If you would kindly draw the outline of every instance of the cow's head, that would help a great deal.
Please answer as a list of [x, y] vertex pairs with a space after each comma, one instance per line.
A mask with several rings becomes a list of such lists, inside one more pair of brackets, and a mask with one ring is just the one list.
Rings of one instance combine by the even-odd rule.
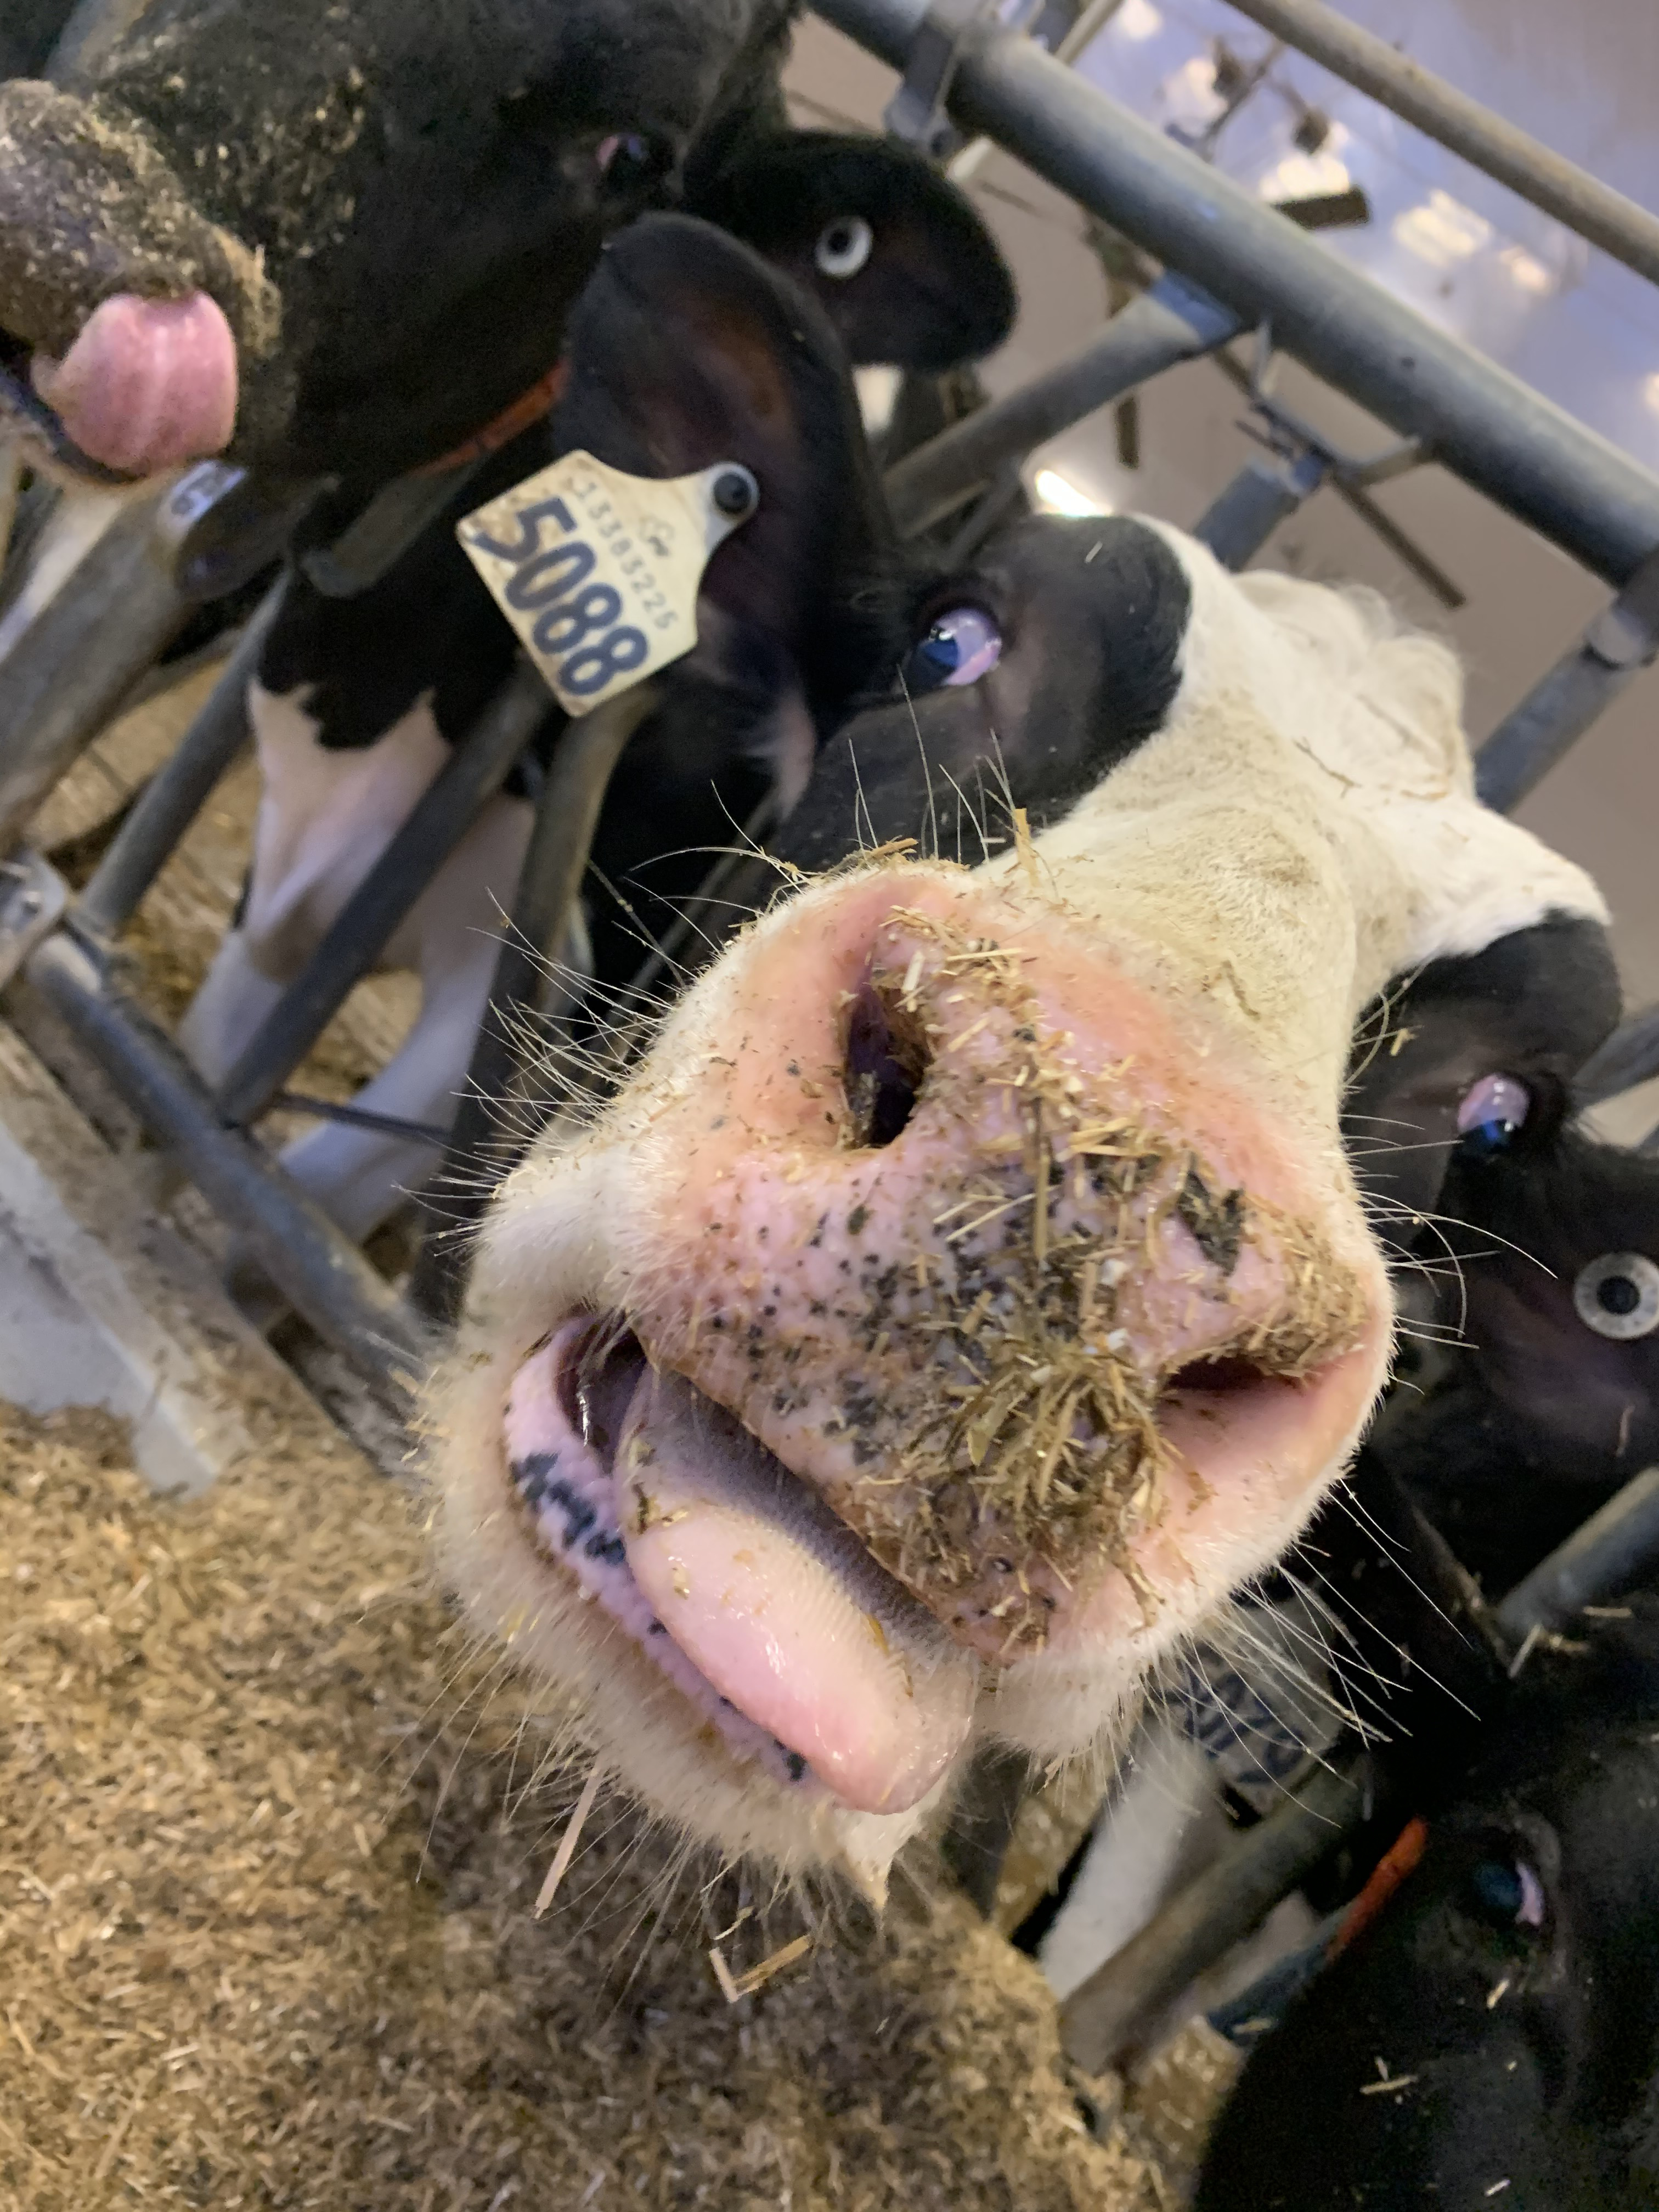
[[[961, 195], [905, 149], [784, 130], [776, 78], [791, 9], [785, 0], [574, 0], [557, 7], [283, 0], [253, 11], [187, 0], [143, 11], [91, 83], [70, 90], [23, 79], [0, 86], [0, 366], [33, 391], [58, 457], [138, 476], [220, 450], [283, 482], [331, 475], [358, 492], [520, 425], [554, 390], [566, 316], [607, 239], [646, 208], [673, 201], [688, 181], [701, 202], [842, 296], [842, 321], [861, 356], [931, 364], [983, 352], [1006, 331], [1012, 296], [994, 245]], [[956, 270], [945, 283], [929, 250], [945, 224]]]
[[[856, 426], [784, 281], [712, 234], [653, 221], [614, 248], [585, 312], [598, 452], [670, 472], [732, 455], [754, 467], [776, 545], [738, 533], [709, 568], [715, 599], [784, 605], [790, 540], [819, 548], [829, 627], [862, 661], [840, 672], [844, 712], [778, 847], [800, 880], [683, 994], [627, 1088], [586, 1129], [558, 1129], [503, 1184], [479, 1252], [467, 1333], [437, 1415], [447, 1563], [472, 1612], [573, 1695], [598, 1753], [644, 1796], [705, 1834], [789, 1866], [839, 1859], [876, 1878], [981, 1735], [1058, 1757], [1099, 1741], [1157, 1659], [1288, 1544], [1346, 1463], [1388, 1370], [1393, 1310], [1385, 1255], [1341, 1140], [1341, 1103], [1366, 1011], [1412, 976], [1561, 927], [1599, 944], [1601, 902], [1583, 873], [1474, 800], [1452, 658], [1364, 599], [1276, 576], [1234, 579], [1181, 533], [1138, 520], [1029, 521], [1001, 535], [968, 574], [901, 575], [867, 501]], [[601, 341], [639, 329], [647, 300], [698, 372], [676, 380]], [[811, 455], [832, 439], [847, 496], [793, 516]]]

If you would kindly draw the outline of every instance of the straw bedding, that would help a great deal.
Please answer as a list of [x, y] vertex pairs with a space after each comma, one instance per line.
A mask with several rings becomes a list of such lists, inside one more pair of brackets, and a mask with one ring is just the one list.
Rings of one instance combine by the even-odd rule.
[[[198, 1501], [158, 1502], [131, 1472], [124, 1433], [104, 1415], [74, 1412], [41, 1422], [0, 1407], [0, 2206], [45, 2212], [140, 2203], [362, 2209], [681, 2207], [1133, 2212], [1165, 2202], [1162, 2182], [1119, 2142], [1092, 2141], [1060, 2073], [1053, 2010], [1036, 1974], [950, 1896], [902, 1895], [880, 1929], [842, 1927], [808, 1899], [744, 1899], [733, 1880], [702, 1884], [604, 1795], [547, 1918], [531, 1915], [574, 1783], [531, 1786], [534, 1733], [511, 1678], [459, 1647], [427, 1579], [423, 1540], [399, 1491], [332, 1441], [282, 1445]], [[811, 1952], [733, 2007], [715, 1986], [708, 1946], [739, 1975], [805, 1931]]]

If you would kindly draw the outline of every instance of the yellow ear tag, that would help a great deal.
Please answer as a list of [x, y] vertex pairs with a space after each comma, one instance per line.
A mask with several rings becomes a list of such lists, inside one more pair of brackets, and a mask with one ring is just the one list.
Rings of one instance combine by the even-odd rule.
[[465, 517], [458, 526], [459, 539], [560, 703], [572, 717], [582, 716], [689, 652], [696, 642], [696, 599], [706, 564], [716, 548], [755, 511], [760, 493], [750, 471], [731, 462], [672, 480], [629, 476], [579, 452], [571, 453]]

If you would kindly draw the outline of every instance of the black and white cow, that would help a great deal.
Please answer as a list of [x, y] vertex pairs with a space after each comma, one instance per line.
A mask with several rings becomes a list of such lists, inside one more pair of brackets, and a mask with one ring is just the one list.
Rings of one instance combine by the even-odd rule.
[[[679, 331], [641, 326], [638, 348], [657, 377], [644, 416], [683, 443], [695, 410], [765, 482], [766, 508], [710, 568], [699, 611], [701, 646], [672, 672], [671, 702], [641, 730], [618, 771], [595, 848], [594, 969], [599, 986], [623, 983], [644, 957], [635, 902], [654, 920], [706, 872], [708, 845], [724, 844], [769, 788], [792, 803], [848, 689], [849, 622], [828, 580], [837, 569], [827, 525], [842, 511], [846, 360], [934, 365], [985, 349], [1006, 334], [1014, 308], [1012, 283], [993, 238], [963, 195], [911, 152], [875, 138], [801, 132], [724, 149], [717, 174], [726, 216], [802, 283], [782, 296], [814, 319], [809, 347], [828, 414], [803, 442], [794, 416], [774, 420], [765, 391], [702, 391]], [[250, 710], [264, 785], [246, 897], [180, 1036], [198, 1069], [216, 1084], [227, 1072], [512, 667], [518, 643], [455, 540], [455, 521], [580, 440], [540, 423], [497, 453], [380, 581], [349, 599], [326, 597], [297, 570], [251, 689]], [[487, 805], [386, 950], [385, 965], [420, 972], [422, 1011], [403, 1049], [359, 1097], [363, 1109], [426, 1126], [447, 1124], [455, 1112], [530, 834], [532, 807], [520, 783]], [[430, 1143], [363, 1127], [327, 1124], [299, 1139], [284, 1155], [288, 1166], [356, 1239], [369, 1235], [438, 1163]], [[545, 756], [564, 724], [552, 701], [537, 748]], [[870, 580], [857, 559], [842, 562], [848, 598]], [[769, 568], [764, 601], [753, 598], [757, 566]], [[587, 377], [578, 341], [570, 366], [578, 384]], [[646, 451], [641, 473], [661, 473]]]
[[1465, 1109], [1472, 1123], [1443, 1186], [1431, 1265], [1437, 1269], [1431, 1343], [1390, 1398], [1370, 1448], [1411, 1489], [1462, 1562], [1499, 1596], [1636, 1474], [1659, 1459], [1659, 1160], [1597, 1141], [1568, 1121], [1559, 1085], [1529, 1081], [1526, 1069], [1486, 1078]]
[[1341, 1951], [1251, 2058], [1211, 2145], [1197, 2198], [1199, 2212], [1395, 2212], [1495, 2203], [1574, 2212], [1635, 2212], [1659, 2203], [1659, 1858], [1653, 1844], [1659, 1793], [1659, 1603], [1637, 1596], [1626, 1622], [1587, 1624], [1573, 1652], [1534, 1656], [1472, 1767], [1449, 1769], [1381, 1882], [1360, 1899]]
[[[761, 380], [793, 438], [753, 462], [762, 486], [830, 460], [838, 494], [804, 541], [819, 588], [818, 664], [847, 706], [776, 849], [797, 884], [681, 996], [629, 1085], [587, 1127], [552, 1131], [502, 1187], [480, 1246], [462, 1349], [433, 1407], [446, 1562], [471, 1613], [569, 1697], [596, 1759], [692, 1832], [788, 1869], [839, 1864], [872, 1887], [984, 1737], [1056, 1759], [1106, 1742], [1149, 1669], [1286, 1547], [1348, 1460], [1389, 1368], [1394, 1309], [1385, 1259], [1340, 1139], [1344, 1087], [1365, 1011], [1413, 979], [1508, 957], [1541, 1000], [1589, 975], [1614, 1018], [1601, 901], [1583, 872], [1474, 800], [1453, 659], [1364, 599], [1269, 574], [1234, 579], [1179, 532], [1132, 520], [1023, 522], [962, 574], [910, 573], [894, 550], [843, 379], [837, 408], [783, 283], [715, 233], [657, 216], [618, 241], [582, 304], [566, 433], [617, 466], [671, 472], [711, 463], [735, 433], [718, 415]], [[790, 507], [772, 499], [773, 532], [731, 539], [721, 588], [762, 627], [799, 591]], [[1454, 1136], [1464, 1073], [1431, 1074], [1405, 1044], [1394, 1061]], [[675, 376], [644, 338], [683, 333]], [[1370, 1076], [1364, 1110], [1390, 1113], [1385, 1079]]]
[[0, 327], [87, 455], [136, 474], [222, 449], [281, 481], [334, 476], [365, 489], [446, 455], [541, 392], [559, 357], [563, 320], [606, 236], [672, 187], [702, 138], [732, 147], [748, 127], [782, 127], [778, 76], [793, 0], [550, 0], [550, 4], [395, 0], [149, 0], [87, 83], [68, 91], [24, 80], [0, 88]]

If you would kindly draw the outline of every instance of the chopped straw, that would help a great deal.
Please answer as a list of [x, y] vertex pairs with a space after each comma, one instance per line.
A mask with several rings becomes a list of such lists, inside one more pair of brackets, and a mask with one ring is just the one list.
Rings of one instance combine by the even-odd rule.
[[533, 1918], [540, 1920], [550, 1906], [575, 1850], [583, 1827], [594, 1802], [600, 1783], [600, 1769], [596, 1765], [590, 1772], [538, 1894], [533, 1910]]

